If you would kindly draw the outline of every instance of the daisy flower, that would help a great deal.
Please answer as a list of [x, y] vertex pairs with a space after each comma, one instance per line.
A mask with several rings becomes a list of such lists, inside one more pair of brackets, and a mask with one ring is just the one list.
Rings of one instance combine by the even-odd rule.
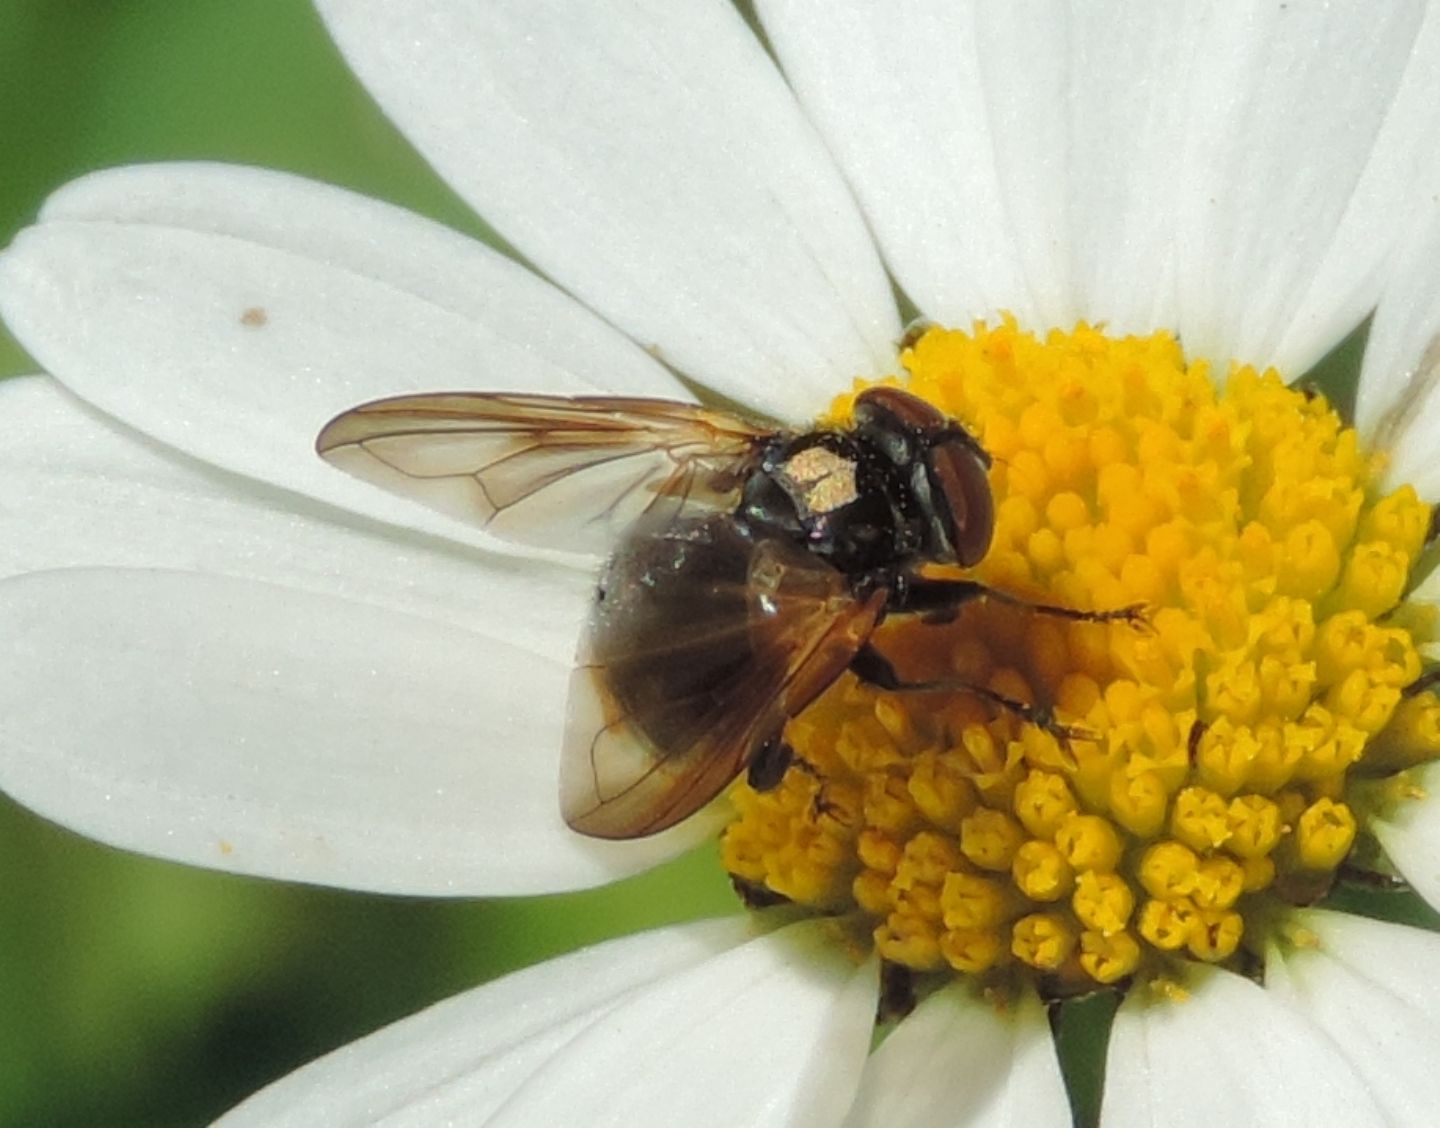
[[[39, 812], [117, 846], [237, 872], [394, 893], [494, 896], [579, 888], [637, 871], [721, 830], [724, 865], [762, 911], [618, 939], [480, 987], [345, 1048], [254, 1096], [228, 1123], [1066, 1124], [1071, 1117], [1045, 1007], [1105, 991], [1120, 999], [1108, 1047], [1103, 1124], [1424, 1124], [1440, 1101], [1433, 934], [1315, 906], [1345, 873], [1402, 879], [1440, 906], [1439, 705], [1426, 677], [1437, 631], [1429, 576], [1440, 329], [1440, 18], [1428, 4], [994, 4], [757, 3], [764, 42], [728, 3], [326, 0], [320, 8], [351, 66], [434, 167], [535, 269], [383, 204], [272, 172], [199, 165], [120, 168], [63, 187], [0, 260], [0, 315], [53, 376], [6, 383], [0, 595], [0, 786]], [[974, 576], [1006, 593], [1085, 609], [1147, 604], [1149, 626], [1054, 620], [991, 601], [947, 623], [887, 622], [875, 640], [910, 677], [957, 677], [1050, 710], [1076, 734], [1067, 740], [968, 694], [894, 695], [845, 675], [786, 729], [799, 761], [770, 791], [746, 787], [675, 829], [637, 842], [592, 842], [562, 825], [555, 796], [568, 670], [592, 596], [594, 561], [523, 553], [468, 525], [344, 477], [313, 455], [315, 432], [334, 414], [381, 395], [463, 388], [727, 401], [801, 431], [846, 419], [857, 389], [892, 379], [966, 425], [994, 457], [995, 540]], [[1373, 313], [1352, 419], [1292, 382]], [[904, 336], [897, 291], [934, 325]]]

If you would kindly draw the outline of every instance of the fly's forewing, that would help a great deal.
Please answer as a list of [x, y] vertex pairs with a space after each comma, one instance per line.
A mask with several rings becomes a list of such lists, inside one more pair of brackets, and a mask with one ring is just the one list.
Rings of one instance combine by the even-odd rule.
[[318, 435], [316, 449], [330, 463], [391, 492], [407, 496], [506, 539], [530, 545], [597, 554], [610, 553], [624, 532], [642, 516], [668, 524], [692, 512], [731, 509], [760, 443], [773, 432], [724, 413], [689, 404], [657, 399], [473, 393], [438, 393], [381, 400], [352, 409], [333, 419]]
[[633, 537], [608, 566], [571, 685], [561, 777], [562, 814], [573, 829], [600, 838], [634, 838], [658, 832], [690, 816], [717, 796], [741, 771], [753, 752], [840, 675], [873, 629], [883, 607], [883, 593], [863, 602], [855, 599], [844, 576], [800, 548], [773, 541], [751, 542], [724, 516], [682, 523]]

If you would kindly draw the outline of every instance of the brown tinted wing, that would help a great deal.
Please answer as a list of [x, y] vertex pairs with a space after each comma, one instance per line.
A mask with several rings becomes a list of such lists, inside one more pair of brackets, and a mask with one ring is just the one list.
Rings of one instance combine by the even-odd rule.
[[845, 577], [802, 550], [774, 542], [751, 543], [735, 533], [729, 520], [689, 522], [656, 536], [638, 538], [616, 557], [602, 578], [603, 598], [596, 608], [571, 683], [561, 781], [561, 811], [571, 828], [601, 838], [634, 838], [658, 832], [693, 814], [715, 797], [740, 773], [756, 749], [840, 675], [873, 629], [883, 605], [883, 593], [863, 603], [852, 596]]
[[441, 393], [384, 399], [349, 410], [327, 424], [316, 440], [317, 451], [330, 463], [390, 491], [412, 498], [512, 541], [579, 552], [609, 553], [625, 529], [643, 514], [669, 521], [691, 511], [732, 508], [757, 446], [771, 432], [727, 414], [680, 402], [639, 398], [565, 397], [478, 393]]

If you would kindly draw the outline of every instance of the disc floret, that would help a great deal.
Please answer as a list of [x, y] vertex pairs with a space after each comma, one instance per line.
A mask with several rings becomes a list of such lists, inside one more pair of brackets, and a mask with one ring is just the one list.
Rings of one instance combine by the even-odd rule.
[[[846, 675], [786, 730], [798, 762], [773, 792], [738, 787], [723, 856], [732, 875], [819, 911], [863, 917], [883, 958], [921, 972], [945, 970], [993, 979], [1025, 973], [1064, 993], [1146, 976], [1167, 981], [1178, 958], [1246, 968], [1277, 908], [1322, 897], [1361, 837], [1370, 805], [1415, 795], [1398, 773], [1440, 755], [1440, 703], [1422, 684], [1421, 647], [1434, 636], [1430, 615], [1403, 600], [1431, 526], [1431, 510], [1407, 487], [1381, 494], [1378, 464], [1323, 399], [1286, 386], [1277, 373], [1233, 365], [1220, 385], [1206, 361], [1186, 359], [1172, 334], [1118, 338], [1086, 325], [1040, 338], [1007, 321], [966, 332], [933, 328], [903, 353], [898, 384], [966, 424], [992, 456], [997, 525], [991, 551], [969, 576], [1028, 600], [1099, 610], [1144, 603], [1148, 623], [1066, 622], [993, 602], [969, 605], [947, 626], [892, 618], [873, 640], [910, 681], [961, 680], [1046, 709], [1078, 735], [1062, 739], [966, 693], [887, 693]], [[833, 405], [834, 421], [845, 420], [854, 392]]]

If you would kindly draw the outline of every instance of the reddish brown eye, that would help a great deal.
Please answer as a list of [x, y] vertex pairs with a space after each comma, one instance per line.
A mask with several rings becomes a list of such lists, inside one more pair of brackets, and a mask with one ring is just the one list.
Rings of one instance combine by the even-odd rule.
[[933, 447], [928, 455], [932, 481], [937, 487], [937, 494], [945, 503], [953, 528], [952, 541], [959, 564], [969, 567], [982, 560], [991, 545], [994, 529], [994, 504], [985, 462], [979, 450], [964, 442], [949, 442]]
[[855, 405], [857, 420], [872, 418], [878, 413], [882, 413], [921, 435], [930, 435], [943, 429], [947, 423], [945, 417], [931, 404], [899, 389], [887, 386], [877, 386], [865, 390], [856, 397]]

